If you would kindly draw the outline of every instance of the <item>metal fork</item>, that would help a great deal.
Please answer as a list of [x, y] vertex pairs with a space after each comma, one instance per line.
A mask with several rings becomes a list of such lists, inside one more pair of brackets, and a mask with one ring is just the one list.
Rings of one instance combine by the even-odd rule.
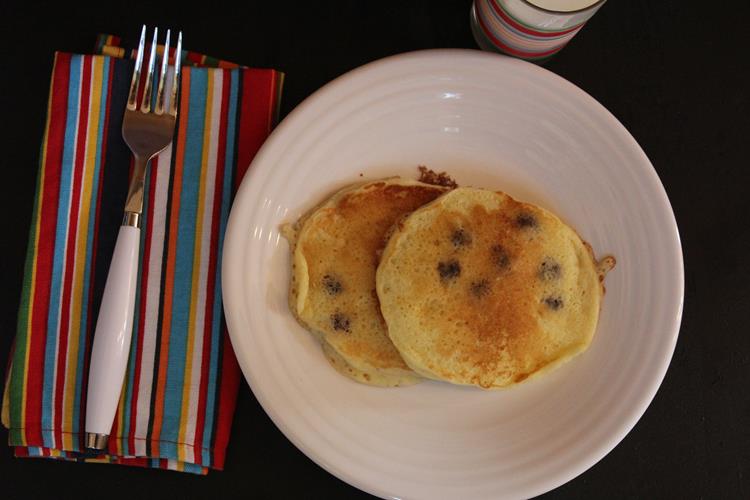
[[169, 102], [165, 99], [170, 37], [170, 30], [167, 31], [155, 99], [153, 93], [158, 29], [154, 29], [145, 82], [140, 107], [137, 106], [144, 54], [146, 30], [145, 24], [142, 29], [122, 127], [123, 139], [134, 155], [134, 168], [127, 195], [124, 214], [109, 269], [95, 330], [88, 381], [86, 416], [86, 448], [105, 449], [120, 397], [130, 349], [137, 278], [141, 220], [145, 172], [149, 161], [168, 146], [172, 141], [177, 115], [177, 103], [181, 64], [182, 32], [178, 34], [174, 69]]

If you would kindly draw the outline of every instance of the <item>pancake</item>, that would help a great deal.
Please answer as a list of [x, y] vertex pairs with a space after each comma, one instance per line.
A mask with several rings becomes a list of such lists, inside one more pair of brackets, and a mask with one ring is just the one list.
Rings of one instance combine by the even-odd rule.
[[471, 188], [458, 188], [413, 212], [395, 230], [384, 250], [377, 272], [377, 291], [389, 336], [407, 364], [420, 375], [457, 384], [494, 388], [507, 387], [549, 370], [586, 349], [594, 336], [602, 297], [604, 275], [615, 263], [611, 256], [597, 264], [591, 249], [574, 231], [553, 214], [537, 206], [519, 202], [503, 193]]
[[448, 189], [398, 177], [349, 186], [338, 192], [306, 214], [292, 227], [287, 227], [283, 232], [292, 243], [292, 275], [289, 298], [291, 310], [299, 322], [340, 357], [326, 356], [340, 372], [360, 382], [383, 386], [407, 385], [422, 380], [405, 363], [388, 337], [375, 289], [375, 275], [380, 253], [394, 224], [417, 208], [433, 200]]
[[323, 352], [326, 358], [336, 371], [343, 375], [356, 381], [364, 384], [382, 387], [392, 387], [412, 385], [422, 380], [422, 377], [417, 376], [414, 372], [409, 371], [401, 374], [389, 372], [381, 370], [365, 371], [357, 369], [350, 365], [328, 342], [323, 342], [322, 345]]

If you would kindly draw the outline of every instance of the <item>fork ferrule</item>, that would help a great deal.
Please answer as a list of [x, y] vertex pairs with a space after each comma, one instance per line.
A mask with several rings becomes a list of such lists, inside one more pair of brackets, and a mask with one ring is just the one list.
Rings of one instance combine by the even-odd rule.
[[137, 212], [132, 212], [126, 211], [123, 218], [122, 222], [122, 226], [128, 226], [136, 228], [141, 228], [141, 214]]

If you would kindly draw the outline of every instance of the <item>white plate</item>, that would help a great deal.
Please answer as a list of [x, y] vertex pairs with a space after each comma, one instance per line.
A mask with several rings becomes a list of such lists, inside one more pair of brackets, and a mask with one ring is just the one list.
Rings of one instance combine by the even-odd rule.
[[[509, 58], [468, 50], [438, 50], [410, 53], [374, 62], [340, 77], [308, 98], [284, 120], [259, 152], [241, 186], [232, 209], [225, 242], [222, 275], [225, 312], [234, 349], [250, 388], [277, 426], [303, 452], [328, 471], [358, 488], [383, 497], [420, 498], [517, 498], [537, 495], [563, 484], [589, 468], [613, 448], [635, 424], [652, 399], [668, 367], [679, 330], [683, 295], [683, 265], [679, 236], [669, 201], [649, 160], [625, 128], [599, 103], [569, 82], [537, 66]], [[599, 254], [616, 255], [618, 267], [609, 275], [598, 331], [590, 350], [551, 374], [509, 390], [489, 392], [430, 381], [408, 388], [386, 389], [363, 386], [341, 376], [329, 366], [311, 335], [298, 326], [286, 307], [289, 272], [288, 243], [279, 235], [279, 224], [295, 219], [331, 191], [354, 181], [398, 174], [415, 177], [419, 163], [452, 173], [459, 183], [503, 190], [520, 199], [549, 207], [578, 230]]]

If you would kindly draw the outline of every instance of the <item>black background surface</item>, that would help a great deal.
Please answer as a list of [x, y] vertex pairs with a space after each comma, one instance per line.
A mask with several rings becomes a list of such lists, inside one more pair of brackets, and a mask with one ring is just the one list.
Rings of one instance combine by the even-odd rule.
[[[678, 344], [667, 377], [642, 419], [614, 450], [588, 471], [544, 498], [750, 498], [750, 340], [750, 286], [750, 210], [748, 145], [750, 134], [748, 39], [750, 2], [694, 2], [671, 0], [610, 0], [565, 49], [545, 66], [594, 96], [622, 122], [644, 149], [660, 176], [673, 205], [682, 238], [686, 275], [685, 311]], [[3, 294], [0, 337], [0, 362], [6, 362], [14, 331], [53, 51], [91, 52], [96, 33], [107, 32], [135, 39], [142, 24], [184, 30], [190, 49], [249, 65], [278, 68], [287, 74], [282, 103], [282, 117], [323, 84], [353, 68], [381, 57], [416, 49], [450, 47], [475, 47], [469, 28], [470, 1], [429, 1], [245, 2], [229, 7], [213, 1], [198, 9], [172, 1], [149, 6], [114, 0], [86, 9], [62, 2], [44, 6], [18, 0], [4, 0], [0, 5], [0, 138], [3, 214], [0, 267]], [[277, 430], [243, 382], [224, 472], [212, 472], [206, 477], [109, 465], [66, 463], [37, 459], [13, 459], [10, 448], [0, 447], [0, 495], [12, 498], [122, 496], [137, 498], [200, 498], [234, 496], [261, 498], [363, 498], [368, 496], [335, 478], [304, 456]], [[711, 12], [710, 5], [721, 6], [722, 12]]]

